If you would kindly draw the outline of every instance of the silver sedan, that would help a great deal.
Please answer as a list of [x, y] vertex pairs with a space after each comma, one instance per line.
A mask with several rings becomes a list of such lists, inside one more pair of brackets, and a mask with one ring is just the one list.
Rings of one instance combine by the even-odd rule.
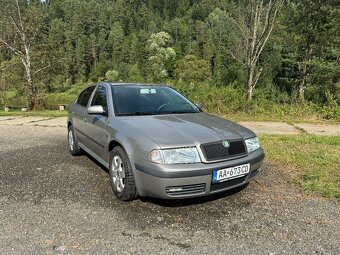
[[203, 112], [200, 108], [172, 88], [160, 85], [138, 84], [99, 83], [88, 86], [69, 107], [68, 128], [69, 152], [75, 156], [87, 152], [109, 170], [113, 191], [117, 198], [124, 201], [135, 199], [139, 195], [171, 199], [197, 197], [224, 191], [245, 185], [258, 174], [264, 158], [264, 153], [255, 134], [250, 130], [235, 123]]

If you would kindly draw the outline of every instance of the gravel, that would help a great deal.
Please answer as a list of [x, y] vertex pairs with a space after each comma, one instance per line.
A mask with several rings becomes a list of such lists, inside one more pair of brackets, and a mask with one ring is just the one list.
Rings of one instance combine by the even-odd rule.
[[131, 202], [120, 202], [113, 195], [110, 185], [108, 172], [88, 156], [73, 157], [68, 154], [66, 140], [66, 128], [57, 127], [14, 126], [0, 124], [0, 254], [199, 254], [340, 254], [340, 207], [339, 200], [306, 195], [293, 184], [285, 172], [285, 166], [279, 166], [266, 162], [259, 177], [244, 189], [204, 198], [175, 201], [141, 198]]

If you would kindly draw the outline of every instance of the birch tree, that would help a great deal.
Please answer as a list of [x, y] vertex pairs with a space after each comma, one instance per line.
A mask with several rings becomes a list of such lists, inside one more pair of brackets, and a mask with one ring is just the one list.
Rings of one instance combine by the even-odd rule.
[[237, 16], [232, 19], [233, 24], [236, 25], [236, 29], [238, 37], [230, 46], [230, 53], [233, 58], [242, 64], [247, 72], [247, 97], [248, 101], [252, 100], [254, 89], [262, 72], [262, 68], [258, 65], [261, 54], [273, 30], [274, 24], [279, 10], [282, 5], [284, 0], [246, 0], [238, 12]]
[[41, 30], [44, 24], [43, 19], [44, 13], [40, 7], [44, 4], [36, 1], [5, 0], [1, 0], [0, 7], [0, 49], [5, 49], [7, 50], [20, 61], [25, 71], [25, 78], [26, 82], [25, 87], [27, 93], [28, 107], [30, 109], [34, 109], [36, 104], [36, 96], [37, 92], [34, 79], [36, 74], [47, 68], [48, 67], [34, 68], [33, 63], [33, 50], [39, 36], [41, 36]]

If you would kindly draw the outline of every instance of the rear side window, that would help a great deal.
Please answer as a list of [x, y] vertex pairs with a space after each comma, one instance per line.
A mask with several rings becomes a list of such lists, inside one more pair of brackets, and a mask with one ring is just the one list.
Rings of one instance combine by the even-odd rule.
[[95, 87], [96, 86], [92, 86], [88, 88], [83, 91], [79, 96], [77, 102], [80, 105], [86, 107], [88, 104], [88, 102]]

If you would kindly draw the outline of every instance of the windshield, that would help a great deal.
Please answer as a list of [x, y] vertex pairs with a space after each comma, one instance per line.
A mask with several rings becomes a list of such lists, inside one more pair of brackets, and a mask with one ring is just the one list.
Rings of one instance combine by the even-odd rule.
[[139, 115], [157, 115], [170, 114], [193, 113], [200, 112], [200, 109], [183, 96], [176, 91], [168, 87], [156, 86], [137, 86], [132, 85], [122, 86], [112, 86], [113, 99], [116, 115], [120, 116]]

